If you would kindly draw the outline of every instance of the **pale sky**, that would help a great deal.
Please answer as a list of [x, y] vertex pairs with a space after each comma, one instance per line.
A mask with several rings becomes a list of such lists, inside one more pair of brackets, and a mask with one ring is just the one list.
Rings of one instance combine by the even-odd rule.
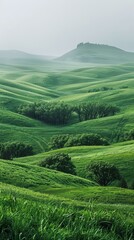
[[14, 49], [37, 54], [57, 56], [62, 54], [76, 47], [77, 43], [84, 42], [101, 43], [116, 46], [128, 51], [134, 51], [134, 0], [0, 0], [0, 50], [10, 49]]

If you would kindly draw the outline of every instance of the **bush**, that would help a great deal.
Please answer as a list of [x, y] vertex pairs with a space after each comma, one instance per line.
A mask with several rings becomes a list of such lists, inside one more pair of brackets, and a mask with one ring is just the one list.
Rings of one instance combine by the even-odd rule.
[[26, 156], [33, 155], [33, 149], [31, 145], [26, 144], [18, 142], [11, 142], [13, 143], [8, 142], [6, 143], [0, 144], [0, 158], [10, 160], [14, 158], [14, 157], [18, 158], [16, 157], [22, 157]]
[[67, 173], [74, 174], [74, 175], [76, 174], [75, 170], [75, 166], [74, 165], [71, 161], [71, 157], [67, 154], [62, 153], [58, 153], [54, 155], [52, 155], [43, 160], [40, 164], [40, 166], [55, 170]]
[[118, 169], [113, 165], [110, 164], [106, 162], [94, 162], [92, 163], [87, 167], [88, 173], [92, 174], [93, 179], [100, 185], [102, 186], [106, 186], [110, 184], [115, 180], [120, 180], [121, 178], [121, 176]]

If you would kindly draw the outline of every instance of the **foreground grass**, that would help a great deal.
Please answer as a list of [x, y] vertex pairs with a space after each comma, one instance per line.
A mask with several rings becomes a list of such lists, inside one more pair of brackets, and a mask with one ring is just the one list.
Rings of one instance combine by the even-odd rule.
[[59, 200], [54, 197], [44, 196], [34, 192], [17, 188], [10, 186], [1, 184], [0, 187], [1, 192], [0, 199], [0, 239], [3, 240], [7, 239], [14, 240], [22, 239], [29, 240], [51, 240], [49, 239], [56, 240], [62, 239], [63, 240], [108, 240], [106, 239], [114, 240], [132, 240], [134, 236], [134, 226], [133, 221], [134, 207], [127, 205], [124, 206], [120, 205], [97, 205], [90, 203], [84, 205], [80, 202], [75, 201], [65, 202], [64, 199]]

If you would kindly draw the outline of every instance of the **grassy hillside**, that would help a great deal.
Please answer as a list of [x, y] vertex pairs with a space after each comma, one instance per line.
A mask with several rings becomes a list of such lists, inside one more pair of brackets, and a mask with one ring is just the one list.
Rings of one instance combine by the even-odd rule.
[[118, 144], [114, 144], [110, 146], [102, 146], [104, 147], [99, 146], [95, 146], [89, 147], [87, 146], [66, 148], [48, 152], [39, 154], [34, 156], [27, 157], [21, 158], [16, 159], [15, 162], [23, 163], [33, 165], [38, 165], [45, 157], [58, 152], [62, 152], [67, 153], [71, 156], [72, 160], [76, 167], [77, 173], [79, 176], [84, 177], [86, 176], [86, 166], [92, 161], [106, 161], [115, 165], [119, 168], [121, 172], [126, 179], [129, 185], [133, 180], [134, 159], [134, 141], [129, 141], [131, 142], [126, 142]]
[[1, 182], [10, 184], [31, 189], [33, 189], [36, 191], [45, 192], [45, 190], [49, 187], [56, 188], [66, 187], [64, 186], [69, 187], [73, 186], [77, 187], [86, 186], [90, 186], [94, 185], [94, 183], [88, 180], [84, 179], [68, 174], [64, 174], [60, 172], [54, 171], [47, 169], [45, 169], [41, 167], [28, 165], [18, 164], [8, 161], [2, 161], [1, 159], [0, 164], [1, 173], [0, 176], [0, 180]]

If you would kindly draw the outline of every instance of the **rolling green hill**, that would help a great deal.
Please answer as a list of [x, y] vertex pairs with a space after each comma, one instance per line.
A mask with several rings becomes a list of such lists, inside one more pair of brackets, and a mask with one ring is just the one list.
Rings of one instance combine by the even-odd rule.
[[111, 46], [101, 44], [85, 43], [81, 43], [77, 45], [77, 48], [63, 55], [62, 57], [58, 58], [58, 59], [63, 61], [80, 62], [91, 63], [108, 64], [112, 64], [132, 62], [134, 61], [134, 53], [127, 52], [121, 49]]
[[[126, 65], [81, 68], [80, 69], [54, 73], [42, 72], [38, 68], [38, 71], [35, 70], [17, 69], [12, 68], [12, 70], [0, 69], [0, 120], [1, 142], [13, 141], [23, 139], [21, 140], [34, 146], [36, 152], [44, 151], [47, 147], [48, 142], [51, 136], [62, 133], [71, 133], [69, 134], [93, 132], [101, 134], [105, 137], [113, 140], [121, 132], [130, 130], [134, 128], [133, 117], [134, 119], [133, 107], [134, 95], [133, 97], [134, 85], [134, 64], [124, 64]], [[69, 104], [73, 105], [84, 102], [99, 101], [117, 105], [120, 109], [120, 111], [117, 115], [109, 117], [91, 120], [79, 123], [77, 118], [73, 117], [70, 123], [64, 126], [54, 126], [42, 123], [36, 120], [20, 115], [16, 113], [17, 109], [20, 105], [42, 100], [49, 101], [63, 101]], [[106, 91], [102, 90], [106, 87]]]

